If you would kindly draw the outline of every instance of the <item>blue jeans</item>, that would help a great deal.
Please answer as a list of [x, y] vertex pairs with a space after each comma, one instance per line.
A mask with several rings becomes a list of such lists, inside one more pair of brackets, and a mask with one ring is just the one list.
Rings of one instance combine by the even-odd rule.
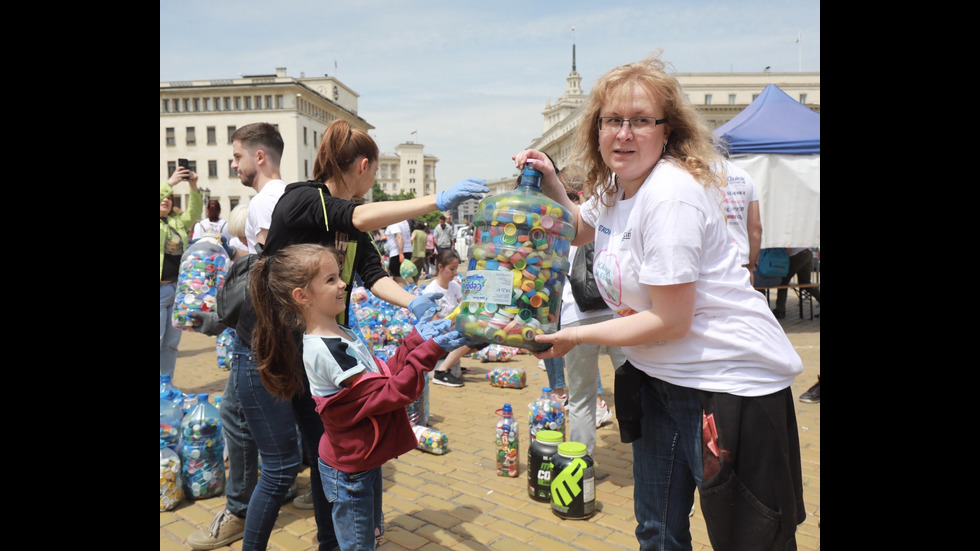
[[177, 358], [179, 342], [181, 338], [181, 330], [172, 326], [172, 319], [177, 283], [160, 283], [160, 375], [168, 375], [173, 376], [175, 369]]
[[545, 359], [544, 362], [549, 382], [550, 389], [565, 389], [566, 385], [564, 375], [564, 361], [562, 357], [554, 358]]
[[[220, 414], [228, 455], [228, 468], [225, 487], [226, 507], [232, 514], [245, 519], [250, 499], [258, 481], [258, 447], [246, 421], [238, 396], [235, 378], [229, 374], [221, 401]], [[249, 362], [248, 355], [236, 355], [233, 349], [230, 354], [231, 364]]]
[[375, 527], [379, 529], [380, 535], [384, 535], [384, 521], [382, 509], [382, 468], [378, 467], [370, 470], [353, 473], [347, 473], [333, 468], [318, 458], [318, 465], [324, 493], [333, 506], [333, 524], [345, 527], [339, 535], [340, 550], [345, 551], [374, 551], [376, 542]]
[[[312, 457], [316, 457], [320, 437], [323, 433], [322, 421], [314, 409], [314, 404], [308, 390], [290, 401], [277, 400], [263, 386], [257, 367], [257, 358], [236, 334], [232, 344], [232, 376], [242, 412], [262, 457], [262, 471], [248, 504], [242, 550], [265, 549], [286, 494], [293, 483], [302, 464], [302, 455], [299, 451], [295, 426], [299, 425], [304, 445]], [[318, 471], [312, 468], [310, 472], [319, 551], [331, 551], [337, 544], [330, 506], [323, 494]]]
[[640, 392], [642, 437], [633, 441], [634, 511], [637, 522], [636, 534], [641, 551], [692, 550], [689, 515], [693, 505], [695, 488], [700, 488], [703, 468], [701, 453], [702, 405], [697, 391], [667, 383], [651, 377], [646, 377]]

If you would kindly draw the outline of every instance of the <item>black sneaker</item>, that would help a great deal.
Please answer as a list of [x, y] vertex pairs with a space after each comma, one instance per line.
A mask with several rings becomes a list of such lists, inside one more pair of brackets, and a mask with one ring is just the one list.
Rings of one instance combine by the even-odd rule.
[[464, 386], [464, 381], [460, 378], [453, 376], [449, 369], [444, 371], [434, 371], [433, 383], [439, 384], [447, 386], [458, 387]]
[[820, 384], [819, 379], [816, 384], [812, 386], [809, 390], [802, 394], [799, 399], [801, 402], [810, 403], [820, 403]]

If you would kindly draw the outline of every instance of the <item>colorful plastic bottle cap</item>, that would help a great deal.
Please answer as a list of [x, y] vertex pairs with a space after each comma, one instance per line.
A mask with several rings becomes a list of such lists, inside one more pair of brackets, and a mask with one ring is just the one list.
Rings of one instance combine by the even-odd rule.
[[467, 303], [467, 307], [470, 312], [475, 314], [479, 311], [480, 307], [479, 303], [472, 301], [471, 301]]
[[504, 344], [508, 346], [516, 347], [520, 347], [524, 342], [525, 338], [520, 334], [510, 334], [506, 336]]
[[514, 223], [520, 224], [524, 223], [526, 219], [526, 215], [522, 212], [518, 212], [514, 213], [513, 218]]
[[532, 241], [537, 241], [545, 238], [546, 233], [544, 229], [540, 228], [531, 228], [533, 229], [529, 232], [529, 236]]
[[497, 270], [499, 262], [495, 259], [490, 259], [485, 261], [485, 268], [488, 270]]
[[517, 234], [517, 226], [513, 223], [507, 223], [504, 228], [504, 232], [506, 236], [507, 235], [513, 236]]
[[506, 244], [509, 245], [515, 243], [516, 243], [516, 236], [514, 235], [510, 235], [506, 234], [500, 237], [502, 244]]
[[523, 258], [518, 258], [513, 264], [513, 268], [519, 270], [523, 270], [526, 266], [526, 260]]
[[535, 290], [538, 291], [546, 291], [545, 280], [541, 278], [539, 278], [535, 280]]
[[533, 314], [531, 310], [525, 308], [521, 309], [518, 315], [521, 320], [525, 322], [525, 323], [529, 321], [533, 318]]
[[496, 303], [487, 302], [486, 304], [485, 302], [484, 310], [489, 313], [491, 313], [496, 312], [498, 307]]
[[547, 230], [551, 228], [554, 224], [554, 219], [549, 215], [541, 215], [541, 226]]
[[537, 308], [542, 304], [542, 296], [538, 293], [536, 293], [536, 294], [530, 297], [529, 302], [532, 307]]
[[522, 332], [522, 336], [526, 341], [533, 342], [536, 332], [533, 328], [529, 327], [525, 327]]
[[521, 283], [520, 287], [524, 293], [527, 293], [534, 290], [534, 284], [533, 280], [525, 280]]
[[498, 344], [503, 343], [506, 338], [506, 333], [502, 330], [496, 330], [493, 334], [492, 340]]

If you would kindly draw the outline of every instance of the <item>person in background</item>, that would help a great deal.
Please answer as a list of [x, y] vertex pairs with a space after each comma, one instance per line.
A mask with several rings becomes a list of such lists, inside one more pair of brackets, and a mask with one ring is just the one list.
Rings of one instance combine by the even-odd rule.
[[[342, 528], [336, 531], [341, 551], [374, 550], [384, 536], [382, 466], [389, 460], [416, 448], [418, 444], [405, 408], [423, 392], [426, 373], [441, 355], [464, 343], [465, 338], [450, 327], [450, 320], [430, 321], [436, 307], [428, 309], [387, 362], [376, 359], [351, 327], [337, 323], [337, 318], [346, 308], [346, 284], [340, 274], [344, 257], [338, 250], [311, 243], [290, 245], [258, 261], [250, 283], [256, 317], [254, 332], [259, 343], [278, 342], [286, 346], [274, 346], [260, 361], [260, 369], [268, 370], [275, 365], [293, 366], [298, 349], [289, 345], [295, 332], [302, 332], [302, 359], [304, 370], [324, 431], [318, 450], [318, 468], [323, 492], [331, 498], [333, 525]], [[289, 380], [269, 379], [270, 392], [288, 399], [303, 383], [297, 372]]]
[[440, 215], [439, 222], [432, 230], [435, 241], [436, 251], [440, 252], [447, 249], [452, 249], [454, 244], [454, 235], [452, 226], [448, 224], [444, 215]]
[[423, 220], [417, 218], [412, 221], [414, 226], [411, 234], [412, 252], [412, 260], [418, 271], [416, 278], [419, 284], [427, 274], [426, 259], [426, 240], [428, 235], [427, 226]]
[[[167, 182], [162, 183], [160, 187], [160, 375], [174, 376], [181, 333], [180, 329], [173, 327], [172, 320], [181, 258], [189, 243], [187, 230], [201, 214], [203, 206], [202, 198], [197, 185], [199, 175], [185, 167], [178, 166]], [[173, 195], [173, 187], [184, 180], [188, 181], [190, 189], [188, 210], [184, 211], [174, 206]]]
[[[225, 490], [226, 504], [208, 527], [191, 533], [186, 542], [194, 550], [211, 550], [244, 538], [242, 550], [265, 549], [275, 519], [282, 502], [269, 499], [276, 482], [271, 478], [283, 468], [282, 456], [262, 439], [269, 425], [261, 419], [263, 389], [259, 383], [256, 360], [251, 351], [249, 337], [243, 338], [236, 328], [229, 351], [232, 368], [224, 390], [220, 412], [229, 463]], [[281, 134], [272, 124], [261, 122], [239, 127], [232, 136], [232, 169], [236, 170], [243, 185], [253, 188], [257, 192], [248, 203], [245, 216], [244, 229], [248, 253], [256, 253], [265, 242], [273, 211], [285, 187], [279, 168], [284, 145]], [[203, 323], [195, 330], [215, 337], [226, 328], [217, 320], [214, 312], [195, 314]], [[330, 548], [335, 541], [332, 524], [324, 531], [318, 524], [318, 538], [324, 551]], [[281, 414], [290, 428], [293, 450], [298, 449], [294, 419], [290, 410]], [[261, 477], [258, 471], [258, 456], [261, 451], [263, 460]], [[314, 415], [311, 423], [319, 424]], [[329, 523], [329, 512], [324, 517]]]
[[689, 514], [697, 488], [707, 531], [714, 549], [768, 551], [796, 549], [796, 526], [805, 520], [799, 436], [791, 385], [803, 369], [802, 361], [761, 294], [755, 291], [745, 274], [721, 208], [723, 175], [714, 171], [722, 162], [710, 129], [658, 52], [643, 61], [616, 67], [598, 79], [582, 109], [582, 123], [576, 128], [571, 158], [585, 170], [586, 202], [580, 206], [569, 199], [548, 157], [536, 150], [521, 150], [513, 158], [519, 170], [529, 163], [543, 173], [542, 192], [572, 212], [576, 233], [571, 245], [580, 246], [595, 240], [594, 273], [599, 292], [617, 316], [607, 321], [536, 335], [536, 341], [553, 345], [534, 354], [538, 358], [560, 357], [581, 343], [620, 346], [628, 361], [616, 369], [616, 413], [623, 442], [632, 442], [636, 533], [640, 549], [692, 550]]
[[429, 278], [435, 277], [437, 268], [436, 263], [437, 262], [436, 255], [437, 254], [434, 236], [427, 223], [426, 226], [426, 231], [427, 233], [425, 250], [426, 258], [426, 276]]
[[[424, 289], [424, 293], [442, 294], [436, 302], [439, 307], [437, 315], [444, 318], [450, 315], [462, 300], [462, 289], [460, 284], [456, 279], [460, 259], [457, 253], [450, 248], [437, 253], [437, 275]], [[473, 350], [467, 346], [462, 346], [450, 352], [435, 365], [432, 381], [437, 384], [453, 387], [460, 387], [466, 385], [461, 376], [462, 370], [460, 363], [461, 358]]]
[[[805, 246], [800, 248], [786, 248], [789, 259], [789, 266], [787, 275], [782, 278], [779, 285], [789, 285], [795, 275], [799, 284], [810, 283], [813, 270], [813, 251]], [[772, 311], [777, 319], [784, 319], [786, 315], [786, 304], [788, 296], [788, 288], [777, 289], [776, 308]], [[804, 291], [809, 292], [818, 303], [820, 302], [820, 291], [818, 286]]]
[[739, 252], [738, 262], [750, 272], [750, 283], [754, 283], [754, 272], [759, 257], [763, 227], [761, 221], [758, 195], [751, 177], [742, 169], [726, 158], [723, 166], [728, 181], [724, 188], [725, 197], [722, 203], [722, 208], [726, 216], [728, 229], [738, 246]]
[[233, 261], [248, 254], [247, 239], [245, 235], [245, 226], [247, 218], [248, 203], [242, 203], [233, 208], [229, 216], [227, 230], [231, 237], [228, 242], [229, 258]]
[[406, 259], [411, 259], [412, 253], [411, 231], [407, 220], [401, 220], [387, 226], [385, 231], [387, 248], [389, 258], [388, 265], [388, 272], [394, 281], [402, 286], [406, 285], [406, 281], [401, 277], [400, 270], [401, 263]]
[[205, 209], [206, 217], [201, 219], [194, 225], [193, 234], [193, 239], [198, 240], [206, 234], [210, 234], [218, 236], [221, 243], [227, 247], [227, 244], [232, 237], [227, 227], [228, 221], [220, 217], [221, 209], [220, 201], [212, 199], [208, 201]]
[[[568, 440], [584, 443], [590, 456], [595, 452], [596, 430], [613, 415], [602, 397], [602, 385], [598, 365], [600, 351], [609, 357], [614, 369], [625, 363], [626, 359], [620, 347], [583, 343], [567, 351], [563, 358], [568, 394]], [[582, 312], [575, 300], [570, 279], [563, 286], [559, 328], [581, 327], [613, 319], [614, 312], [607, 308]], [[570, 165], [560, 171], [558, 177], [566, 189], [567, 197], [577, 205], [585, 196], [581, 194], [586, 174], [579, 165]], [[572, 245], [568, 254], [568, 262], [571, 267], [576, 254], [581, 252], [580, 248]]]

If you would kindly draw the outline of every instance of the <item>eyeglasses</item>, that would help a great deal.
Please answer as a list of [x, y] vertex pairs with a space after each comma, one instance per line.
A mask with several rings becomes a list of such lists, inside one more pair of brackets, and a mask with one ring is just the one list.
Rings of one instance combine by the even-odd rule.
[[635, 117], [631, 119], [626, 119], [619, 117], [597, 117], [597, 123], [600, 132], [610, 133], [617, 132], [621, 129], [623, 122], [628, 122], [631, 130], [636, 133], [650, 133], [654, 131], [657, 125], [667, 122], [668, 118], [658, 119], [651, 117]]

